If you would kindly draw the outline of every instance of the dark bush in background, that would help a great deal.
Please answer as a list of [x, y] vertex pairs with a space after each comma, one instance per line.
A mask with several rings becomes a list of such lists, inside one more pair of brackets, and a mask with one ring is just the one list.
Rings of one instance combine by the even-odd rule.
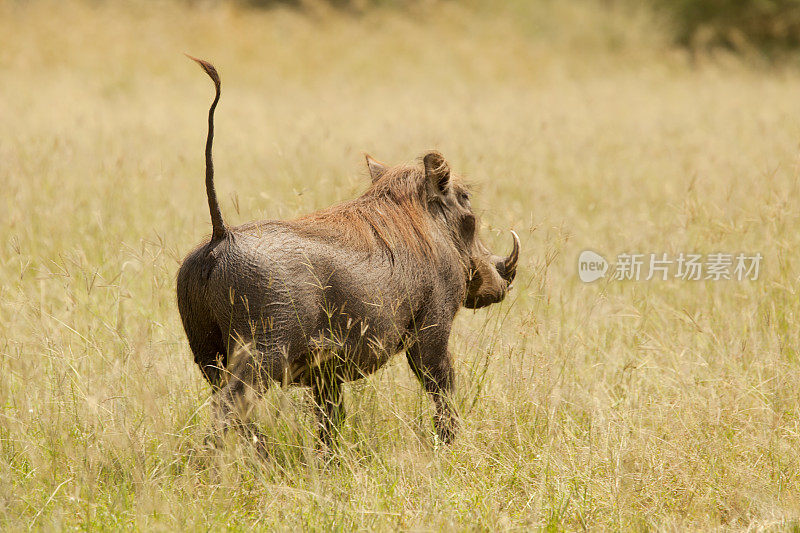
[[682, 44], [694, 47], [724, 46], [739, 50], [755, 47], [767, 52], [800, 47], [800, 0], [654, 0], [662, 12], [673, 19], [677, 40]]

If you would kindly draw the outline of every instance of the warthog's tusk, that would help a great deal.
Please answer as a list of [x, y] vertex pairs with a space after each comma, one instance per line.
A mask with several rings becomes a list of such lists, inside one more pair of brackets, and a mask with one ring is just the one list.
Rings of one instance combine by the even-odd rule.
[[513, 248], [511, 253], [505, 258], [503, 263], [504, 271], [504, 278], [508, 280], [514, 276], [519, 256], [520, 243], [518, 235], [514, 230], [510, 230], [513, 238]]

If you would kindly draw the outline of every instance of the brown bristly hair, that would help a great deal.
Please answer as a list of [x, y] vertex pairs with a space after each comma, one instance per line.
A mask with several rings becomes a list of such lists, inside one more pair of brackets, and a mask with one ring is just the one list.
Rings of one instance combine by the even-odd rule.
[[[302, 217], [297, 221], [306, 232], [334, 232], [357, 247], [370, 251], [375, 243], [393, 259], [402, 249], [429, 259], [435, 259], [434, 249], [431, 239], [431, 225], [425, 204], [425, 175], [423, 170], [416, 166], [397, 166], [390, 169], [361, 196]], [[314, 221], [311, 226], [302, 223]]]

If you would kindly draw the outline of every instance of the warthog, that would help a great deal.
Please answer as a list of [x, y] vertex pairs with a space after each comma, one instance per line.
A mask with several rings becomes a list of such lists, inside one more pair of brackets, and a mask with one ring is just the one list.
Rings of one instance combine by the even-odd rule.
[[223, 221], [213, 182], [212, 148], [214, 111], [220, 97], [220, 81], [214, 66], [194, 58], [215, 83], [216, 95], [209, 111], [206, 150], [206, 188], [213, 229], [211, 239], [195, 248], [184, 260], [177, 277], [178, 307], [195, 361], [214, 390], [212, 409], [219, 435], [232, 426], [259, 441], [252, 425], [246, 422], [251, 396], [263, 394], [271, 382], [310, 386], [317, 407], [322, 444], [331, 444], [343, 415], [342, 382], [358, 379], [376, 371], [400, 350], [405, 350], [411, 368], [435, 403], [435, 430], [445, 444], [454, 438], [458, 420], [448, 399], [453, 387], [453, 361], [447, 346], [453, 320], [460, 307], [479, 308], [501, 301], [515, 276], [520, 242], [513, 230], [514, 248], [508, 257], [493, 256], [476, 237], [476, 217], [471, 209], [469, 192], [439, 152], [425, 153], [419, 165], [387, 166], [367, 156], [371, 185], [362, 196], [294, 220], [253, 222], [230, 228]]

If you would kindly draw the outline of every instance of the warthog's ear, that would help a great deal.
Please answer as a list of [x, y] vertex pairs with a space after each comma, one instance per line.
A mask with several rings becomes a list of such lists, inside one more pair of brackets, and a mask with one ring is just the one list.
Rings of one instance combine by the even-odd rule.
[[432, 150], [423, 157], [423, 162], [427, 181], [430, 191], [436, 194], [443, 194], [447, 192], [450, 180], [450, 169], [448, 163], [440, 153]]
[[366, 161], [372, 182], [376, 181], [384, 174], [387, 169], [387, 166], [371, 157], [369, 154], [365, 154]]

